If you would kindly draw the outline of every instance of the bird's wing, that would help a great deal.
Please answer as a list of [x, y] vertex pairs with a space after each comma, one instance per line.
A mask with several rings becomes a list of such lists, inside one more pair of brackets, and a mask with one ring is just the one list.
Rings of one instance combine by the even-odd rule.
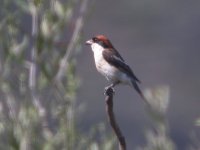
[[140, 83], [140, 80], [136, 77], [131, 69], [125, 62], [118, 52], [114, 49], [111, 50], [113, 51], [109, 50], [104, 50], [102, 53], [103, 56], [106, 61], [111, 65], [117, 68], [121, 71], [125, 73], [136, 81]]

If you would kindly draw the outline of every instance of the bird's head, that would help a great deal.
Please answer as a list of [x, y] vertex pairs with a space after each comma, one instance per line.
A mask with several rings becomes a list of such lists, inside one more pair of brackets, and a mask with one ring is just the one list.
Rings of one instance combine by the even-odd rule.
[[96, 36], [91, 39], [87, 41], [86, 42], [87, 45], [91, 45], [91, 46], [95, 44], [96, 45], [100, 46], [104, 48], [113, 48], [112, 44], [111, 43], [107, 37], [103, 35], [98, 35]]

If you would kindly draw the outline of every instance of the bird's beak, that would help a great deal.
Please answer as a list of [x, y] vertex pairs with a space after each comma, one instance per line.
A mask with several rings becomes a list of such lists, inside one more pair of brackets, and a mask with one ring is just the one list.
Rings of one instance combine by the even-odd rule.
[[91, 45], [93, 43], [92, 39], [85, 42], [87, 43], [84, 44], [88, 45]]

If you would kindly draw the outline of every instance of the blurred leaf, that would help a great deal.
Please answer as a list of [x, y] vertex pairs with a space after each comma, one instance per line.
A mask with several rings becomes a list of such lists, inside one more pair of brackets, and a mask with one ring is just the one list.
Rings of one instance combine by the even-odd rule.
[[43, 17], [42, 22], [40, 27], [43, 35], [45, 38], [50, 38], [52, 36], [51, 25], [51, 24], [46, 17]]
[[156, 113], [163, 114], [165, 114], [167, 110], [169, 105], [169, 101], [170, 91], [169, 87], [165, 85], [161, 85], [163, 86], [159, 86], [155, 88], [146, 89], [144, 92], [144, 95], [149, 105], [150, 109]]
[[98, 144], [96, 143], [92, 143], [89, 149], [90, 150], [99, 150]]
[[25, 38], [24, 36], [21, 42], [22, 43], [18, 43], [15, 41], [14, 40], [10, 48], [11, 49], [11, 53], [15, 55], [16, 56], [18, 56], [24, 51], [28, 44], [28, 39], [25, 35]]
[[32, 0], [34, 1], [34, 5], [37, 6], [39, 6], [42, 2], [42, 0]]
[[63, 6], [60, 1], [55, 1], [54, 4], [54, 9], [56, 13], [60, 18], [64, 18], [65, 13], [64, 10]]
[[200, 118], [196, 120], [195, 124], [196, 126], [200, 126]]

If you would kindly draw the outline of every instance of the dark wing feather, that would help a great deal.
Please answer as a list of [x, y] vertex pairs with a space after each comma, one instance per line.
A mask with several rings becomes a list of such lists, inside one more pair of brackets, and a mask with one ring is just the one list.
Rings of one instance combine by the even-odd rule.
[[117, 68], [121, 71], [125, 73], [136, 81], [140, 83], [140, 81], [134, 74], [129, 66], [125, 63], [123, 59], [118, 52], [114, 49], [113, 48], [111, 52], [111, 50], [104, 50], [102, 54], [105, 60], [111, 65]]

